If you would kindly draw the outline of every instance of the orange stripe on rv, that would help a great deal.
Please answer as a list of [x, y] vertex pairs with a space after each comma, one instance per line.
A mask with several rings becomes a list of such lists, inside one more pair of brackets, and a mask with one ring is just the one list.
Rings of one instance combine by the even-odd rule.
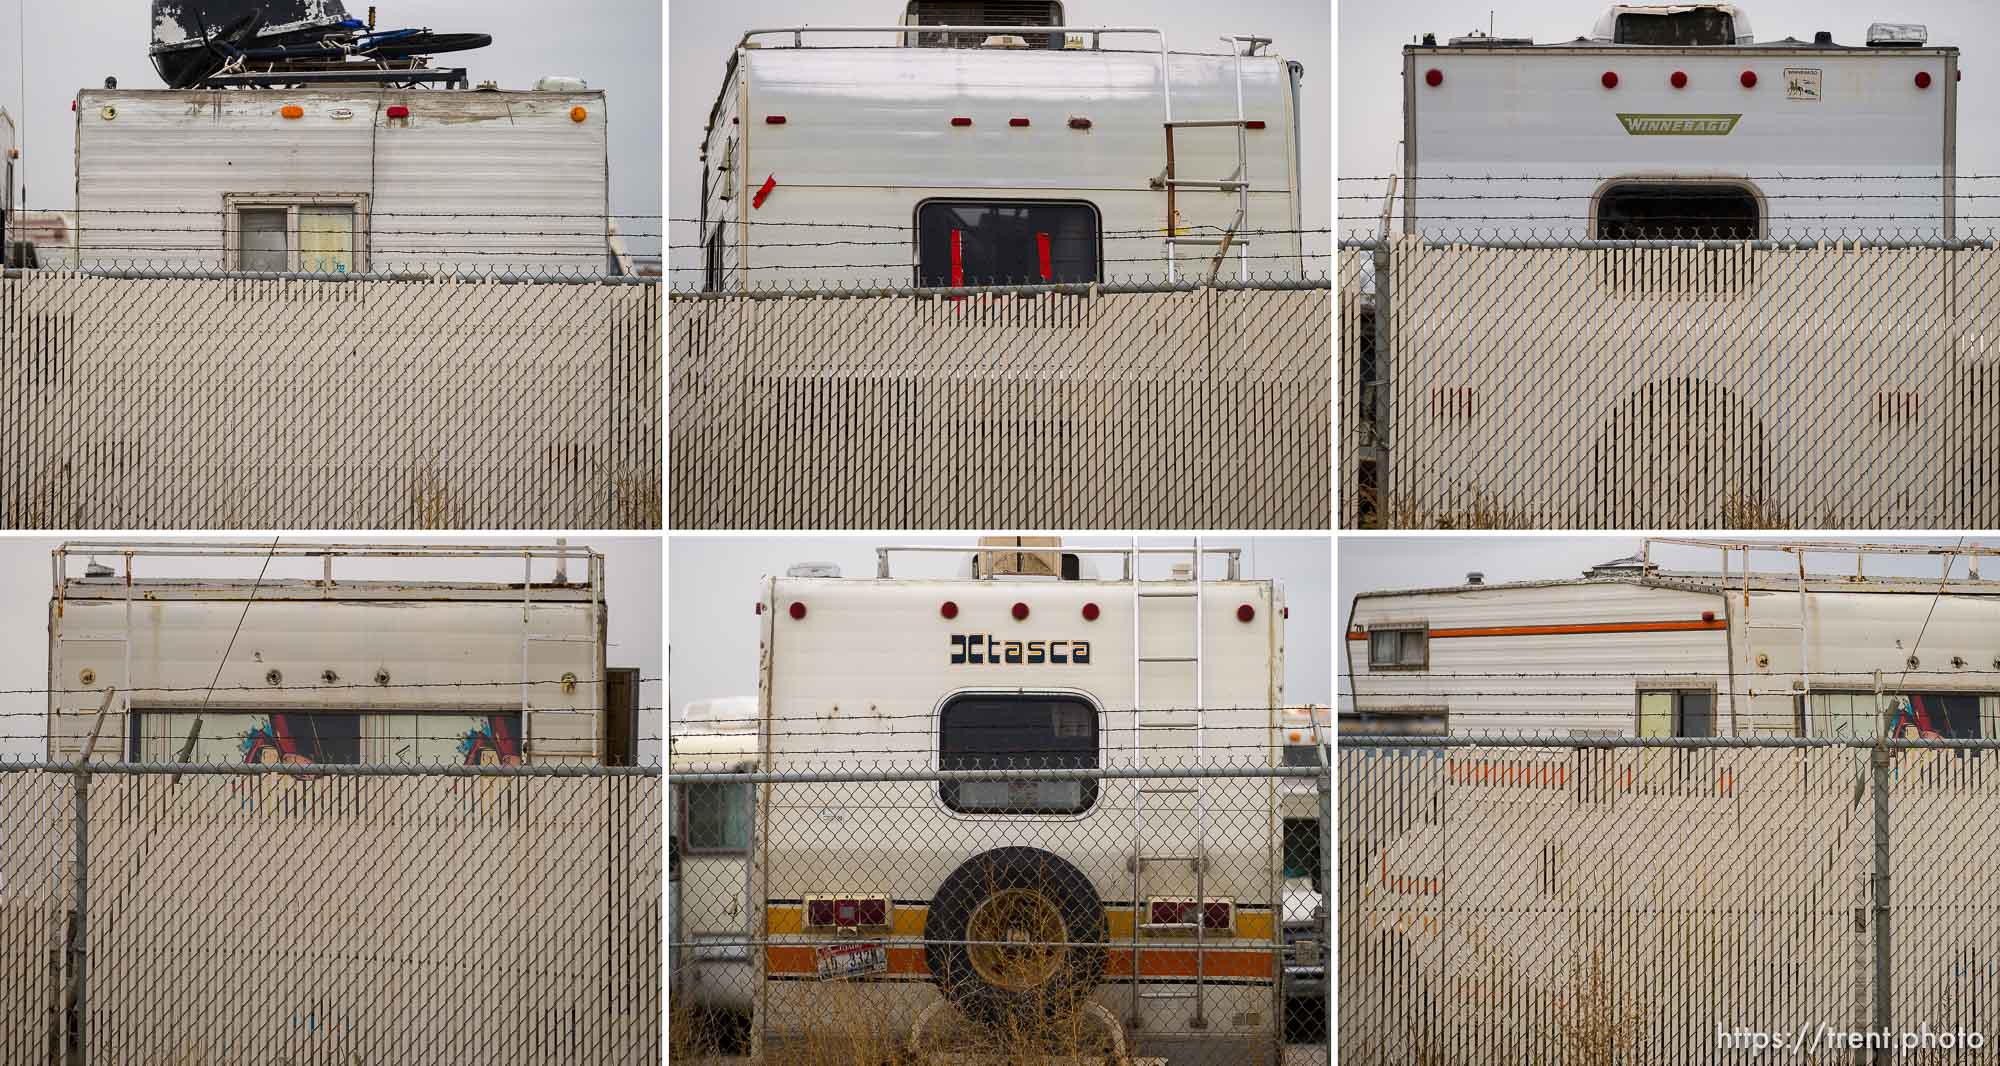
[[[1722, 620], [1679, 620], [1489, 627], [1477, 627], [1430, 629], [1427, 634], [1432, 638], [1491, 637], [1692, 631], [1725, 630], [1728, 624]], [[1349, 641], [1364, 641], [1370, 636], [1366, 631], [1347, 633]]]

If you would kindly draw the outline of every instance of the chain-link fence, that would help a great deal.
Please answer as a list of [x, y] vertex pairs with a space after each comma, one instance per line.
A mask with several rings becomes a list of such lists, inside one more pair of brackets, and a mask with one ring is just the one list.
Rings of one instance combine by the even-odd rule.
[[886, 765], [793, 772], [673, 772], [670, 777], [674, 920], [670, 1039], [673, 1056], [752, 1055], [787, 1063], [1003, 1061], [1216, 1064], [1324, 1061], [1327, 1052], [1324, 878], [1329, 784], [1326, 765], [1279, 767], [1210, 762], [1176, 767], [899, 769]]
[[653, 1063], [660, 1059], [662, 1018], [660, 773], [659, 769], [36, 764], [0, 766], [0, 998], [0, 1049], [18, 1063], [363, 1061]]
[[660, 288], [631, 279], [479, 276], [417, 279], [372, 275], [208, 275], [128, 271], [112, 276], [29, 270], [5, 272], [0, 291], [0, 528], [657, 528], [661, 520]]
[[1615, 241], [1410, 237], [1341, 242], [1342, 524], [1348, 527], [1664, 528], [1973, 528], [2000, 523], [2000, 365], [1991, 343], [2000, 330], [2000, 249], [1991, 241]]
[[2000, 811], [2000, 744], [1987, 741], [1894, 740], [1876, 744], [1779, 738], [1690, 740], [1458, 738], [1345, 741], [1340, 747], [1340, 1039], [1343, 1060], [1364, 1063], [1996, 1062], [2000, 899], [1993, 890], [1990, 826]]
[[1323, 528], [1331, 519], [1330, 283], [1323, 279], [1235, 285], [1061, 285], [981, 289], [804, 291], [672, 298], [671, 473], [674, 528], [971, 528], [1003, 525], [1078, 528]]

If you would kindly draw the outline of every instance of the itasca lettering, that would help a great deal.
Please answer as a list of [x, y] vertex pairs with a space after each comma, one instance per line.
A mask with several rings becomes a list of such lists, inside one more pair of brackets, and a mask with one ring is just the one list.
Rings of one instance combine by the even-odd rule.
[[950, 638], [952, 650], [950, 664], [1066, 664], [1087, 665], [1090, 661], [1090, 643], [1082, 640], [1024, 641], [998, 641], [988, 634], [953, 634]]

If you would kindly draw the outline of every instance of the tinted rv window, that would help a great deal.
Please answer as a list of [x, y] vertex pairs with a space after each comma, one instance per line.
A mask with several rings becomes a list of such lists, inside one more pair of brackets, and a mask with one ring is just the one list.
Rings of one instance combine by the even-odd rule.
[[2000, 734], [2000, 695], [1924, 692], [1884, 694], [1879, 705], [1874, 692], [1851, 693], [1815, 691], [1810, 694], [1807, 709], [1807, 736], [1837, 739], [1876, 739], [1885, 729], [1893, 736], [1910, 739], [1979, 739]]
[[749, 849], [751, 830], [751, 786], [745, 782], [719, 784], [689, 784], [684, 794], [683, 815], [686, 826], [686, 846], [690, 852], [743, 851]]
[[[251, 713], [204, 713], [189, 762], [205, 763], [284, 764], [368, 764], [506, 766], [524, 763], [520, 711], [491, 714], [376, 714], [347, 711]], [[176, 760], [194, 726], [196, 715], [188, 712], [135, 710], [128, 757], [139, 762]]]
[[1662, 239], [1749, 240], [1761, 237], [1760, 207], [1756, 196], [1745, 186], [1718, 182], [1673, 183], [1669, 182], [1624, 182], [1607, 187], [1599, 197], [1596, 238], [1610, 240], [1658, 240]]
[[704, 277], [704, 292], [717, 292], [723, 288], [724, 228], [719, 223], [708, 239], [705, 246]]
[[282, 209], [243, 210], [240, 215], [241, 229], [241, 255], [239, 269], [254, 272], [288, 272], [290, 262], [287, 226], [288, 212]]
[[1639, 736], [1644, 737], [1710, 737], [1715, 735], [1713, 710], [1714, 692], [1706, 690], [1640, 692]]
[[1726, 45], [1736, 43], [1732, 15], [1712, 9], [1696, 9], [1665, 14], [1620, 13], [1616, 20], [1614, 43], [1663, 46]]
[[1086, 202], [928, 201], [917, 209], [919, 280], [921, 286], [947, 286], [1056, 283], [1086, 283], [1099, 280], [1098, 221], [1096, 210]]
[[[975, 694], [954, 697], [939, 711], [939, 769], [948, 770], [1028, 768], [1086, 769], [1098, 767], [1099, 727], [1096, 709], [1082, 698], [1057, 695]], [[1088, 809], [1095, 801], [1098, 785], [1093, 781], [1015, 781], [941, 781], [940, 796], [949, 809], [960, 812], [1027, 814], [1072, 814]]]
[[1285, 878], [1311, 878], [1317, 888], [1319, 883], [1322, 860], [1320, 852], [1320, 824], [1318, 818], [1285, 818], [1283, 829], [1284, 835], [1283, 874]]

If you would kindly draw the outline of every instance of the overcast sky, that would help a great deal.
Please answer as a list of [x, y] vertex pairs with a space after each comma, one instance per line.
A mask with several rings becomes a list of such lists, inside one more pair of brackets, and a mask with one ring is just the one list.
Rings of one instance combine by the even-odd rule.
[[[661, 200], [661, 72], [662, 10], [658, 0], [567, 0], [559, 5], [523, 0], [489, 0], [475, 5], [455, 0], [394, 0], [378, 4], [378, 28], [427, 27], [442, 32], [481, 32], [495, 38], [489, 48], [440, 56], [437, 65], [466, 66], [471, 81], [494, 80], [504, 89], [529, 89], [544, 75], [578, 76], [607, 93], [612, 212], [620, 214], [658, 214]], [[26, 207], [41, 209], [74, 208], [74, 118], [69, 106], [77, 89], [101, 87], [106, 76], [116, 76], [121, 88], [164, 88], [147, 55], [151, 39], [150, 5], [144, 0], [0, 0], [0, 105], [25, 129]], [[628, 219], [621, 228], [629, 232], [659, 233], [650, 219]], [[365, 20], [366, 0], [347, 0], [346, 10]], [[23, 102], [22, 59], [26, 58], [26, 98]], [[655, 248], [656, 242], [635, 240], [634, 247]], [[24, 40], [16, 39], [25, 16]]]
[[[895, 544], [973, 545], [977, 536], [795, 536], [717, 537], [674, 535], [669, 544], [669, 623], [673, 639], [668, 706], [675, 713], [695, 700], [757, 695], [758, 621], [753, 609], [759, 598], [759, 578], [783, 574], [792, 563], [825, 561], [837, 563], [845, 577], [872, 577], [876, 572], [876, 547]], [[1333, 632], [1328, 611], [1332, 595], [1330, 546], [1326, 537], [1247, 538], [1218, 536], [1204, 539], [1204, 547], [1242, 547], [1244, 577], [1281, 580], [1290, 614], [1286, 630], [1286, 700], [1289, 704], [1329, 702], [1332, 685], [1328, 648]], [[896, 556], [893, 573], [897, 577], [962, 577], [964, 556]], [[1070, 536], [1065, 545], [1127, 548], [1131, 538]], [[1172, 558], [1148, 559], [1145, 577], [1164, 576]], [[1184, 538], [1141, 538], [1141, 546], [1182, 546], [1190, 543]], [[1098, 573], [1117, 574], [1118, 561], [1112, 557], [1099, 557], [1086, 564], [1104, 567]]]
[[[605, 556], [607, 667], [638, 667], [642, 678], [662, 678], [661, 543], [658, 537], [571, 537], [570, 545], [593, 548]], [[0, 649], [0, 691], [48, 688], [48, 610], [51, 594], [51, 551], [62, 543], [62, 538], [0, 538]], [[390, 560], [335, 560], [335, 579], [520, 581], [520, 560]], [[0, 759], [43, 758], [47, 699], [43, 693], [0, 692]], [[134, 567], [137, 577], [257, 577], [261, 558], [203, 559], [141, 559]], [[411, 543], [423, 540], [454, 544], [507, 545], [554, 545], [553, 538], [466, 537], [428, 538], [413, 533], [387, 537], [349, 537], [345, 543]], [[659, 760], [662, 718], [658, 710], [640, 712], [641, 762]], [[321, 562], [313, 559], [280, 559], [272, 561], [266, 579], [321, 577]], [[656, 682], [640, 686], [640, 707], [660, 707], [663, 684]], [[537, 582], [551, 579], [553, 560], [534, 564]], [[585, 579], [581, 561], [570, 564], [570, 580]], [[86, 559], [71, 559], [70, 573], [80, 575]], [[287, 543], [308, 543], [327, 538], [285, 537]], [[100, 561], [116, 567], [120, 561], [107, 557]], [[254, 626], [254, 609], [245, 626]]]
[[[1482, 571], [1486, 583], [1578, 578], [1593, 565], [1637, 554], [1646, 538], [1628, 535], [1562, 535], [1504, 534], [1483, 536], [1342, 536], [1338, 552], [1339, 630], [1345, 631], [1358, 592], [1463, 585], [1467, 572]], [[1656, 544], [1652, 561], [1670, 570], [1713, 571], [1720, 567], [1720, 553], [1712, 549]], [[1866, 559], [1866, 573], [1937, 578], [1942, 572], [1938, 558], [1875, 555]], [[1979, 545], [2000, 546], [2000, 537], [1933, 538], [1879, 535], [1871, 537], [1811, 537], [1816, 541], [1915, 544], [1945, 546]], [[1807, 564], [1814, 572], [1851, 571], [1853, 556], [1809, 555]], [[1786, 570], [1790, 556], [1757, 552], [1752, 558], [1752, 570]], [[1985, 578], [2000, 578], [2000, 560], [1988, 559], [1983, 569]], [[1756, 535], [1730, 533], [1723, 538], [1735, 543], [1757, 540]], [[1962, 560], [1954, 562], [1952, 576], [1966, 577], [1966, 565]], [[1345, 695], [1349, 690], [1343, 675], [1339, 689]], [[1733, 565], [1741, 567], [1741, 555], [1735, 555]]]
[[[1220, 34], [1253, 34], [1274, 38], [1271, 51], [1304, 65], [1301, 98], [1302, 219], [1307, 229], [1331, 225], [1331, 12], [1327, 0], [1252, 0], [1221, 6], [1184, 3], [1165, 5], [1128, 0], [1069, 0], [1064, 6], [1067, 26], [1152, 26], [1162, 29], [1174, 51], [1221, 52]], [[705, 0], [671, 0], [668, 30], [673, 44], [668, 63], [668, 216], [698, 218], [701, 168], [699, 157], [707, 117], [720, 89], [725, 67], [741, 34], [747, 29], [797, 25], [889, 25], [899, 23], [905, 5], [899, 0], [739, 0], [728, 4]], [[671, 225], [673, 243], [694, 244], [695, 223]], [[670, 262], [681, 267], [700, 263], [696, 249], [671, 250]], [[1327, 248], [1327, 244], [1308, 244], [1308, 250]]]
[[[1339, 175], [1343, 179], [1382, 175], [1401, 170], [1402, 104], [1402, 47], [1430, 31], [1442, 41], [1490, 26], [1500, 36], [1532, 38], [1537, 44], [1567, 41], [1586, 34], [1610, 4], [1603, 2], [1504, 4], [1491, 0], [1429, 0], [1387, 4], [1371, 0], [1339, 0]], [[1992, 135], [2000, 100], [2000, 72], [1989, 44], [1997, 8], [1987, 0], [1747, 0], [1743, 5], [1758, 42], [1794, 37], [1810, 41], [1817, 30], [1829, 30], [1839, 45], [1862, 45], [1871, 22], [1917, 22], [1928, 26], [1930, 45], [1960, 47], [1965, 71], [1958, 98], [1958, 163], [1962, 173], [2000, 173], [2000, 139]], [[1379, 216], [1380, 203], [1342, 201], [1340, 232], [1361, 219]], [[1342, 195], [1380, 194], [1381, 184], [1344, 181]]]

